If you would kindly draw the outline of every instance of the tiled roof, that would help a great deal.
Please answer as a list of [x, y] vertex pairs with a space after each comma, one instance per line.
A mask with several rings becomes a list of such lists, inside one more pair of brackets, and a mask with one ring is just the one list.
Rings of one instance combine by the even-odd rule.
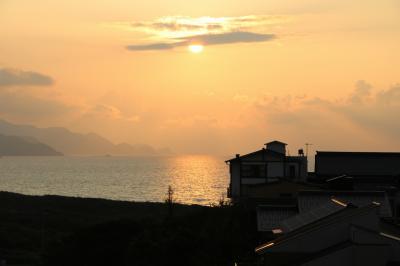
[[335, 198], [345, 203], [351, 203], [357, 206], [361, 207], [369, 205], [374, 202], [380, 203], [379, 213], [380, 217], [392, 217], [392, 213], [389, 201], [385, 192], [381, 191], [300, 191], [298, 195], [298, 202], [299, 212], [302, 213], [308, 212], [323, 205]]
[[313, 222], [333, 214], [338, 212], [348, 207], [344, 204], [342, 204], [336, 200], [331, 200], [322, 204], [316, 208], [306, 212], [303, 212], [299, 214], [282, 221], [281, 225], [281, 229], [286, 233], [294, 230]]
[[296, 206], [272, 206], [262, 205], [257, 207], [257, 225], [258, 231], [267, 232], [276, 229], [280, 228], [283, 221], [288, 218], [294, 216], [298, 213]]
[[333, 214], [307, 224], [292, 231], [283, 235], [283, 236], [259, 246], [255, 249], [256, 253], [261, 254], [274, 247], [281, 244], [286, 242], [294, 238], [299, 235], [311, 232], [321, 227], [329, 226], [330, 225], [335, 224], [340, 220], [367, 212], [368, 212], [378, 207], [378, 204], [370, 204], [370, 205], [358, 208], [352, 205], [350, 205], [343, 209]]

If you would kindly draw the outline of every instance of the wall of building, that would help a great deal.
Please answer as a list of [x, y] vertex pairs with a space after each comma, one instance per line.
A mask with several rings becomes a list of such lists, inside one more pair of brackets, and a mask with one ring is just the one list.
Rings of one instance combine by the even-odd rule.
[[267, 176], [270, 177], [283, 177], [285, 173], [285, 166], [283, 162], [268, 162], [267, 165]]
[[354, 266], [353, 261], [353, 250], [352, 246], [349, 246], [331, 253], [325, 255], [308, 262], [301, 264], [301, 266], [336, 266], [340, 265], [341, 266]]
[[235, 197], [239, 197], [240, 195], [240, 188], [241, 184], [240, 173], [240, 163], [230, 163], [229, 168], [230, 166], [230, 194], [232, 194], [227, 196]]
[[352, 265], [359, 266], [369, 265], [380, 266], [386, 266], [388, 261], [392, 259], [392, 256], [390, 250], [390, 246], [374, 245], [358, 245], [353, 248], [353, 254], [352, 252], [353, 258]]
[[370, 155], [372, 156], [359, 155], [355, 154], [355, 155], [344, 156], [339, 154], [336, 156], [331, 155], [327, 156], [317, 153], [315, 160], [315, 171], [318, 176], [338, 176], [344, 174], [357, 176], [358, 175], [370, 176], [375, 175], [375, 176], [384, 175], [400, 175], [400, 156]]
[[307, 157], [303, 156], [290, 156], [286, 158], [286, 170], [285, 168], [286, 177], [290, 177], [291, 175], [291, 167], [294, 167], [295, 173], [295, 177], [293, 178], [297, 181], [303, 181], [303, 182], [307, 181], [308, 175], [308, 162]]
[[286, 154], [286, 145], [282, 143], [276, 142], [269, 142], [271, 143], [267, 143], [266, 146], [267, 149], [270, 150], [280, 153], [284, 155]]
[[[271, 184], [255, 185], [248, 185], [242, 186], [242, 196], [251, 196], [255, 198], [267, 198], [271, 199], [288, 198], [294, 198], [297, 196], [297, 192], [301, 190], [306, 190], [311, 188], [309, 187], [298, 183], [286, 181], [282, 181], [280, 182]], [[318, 190], [318, 188], [314, 188], [312, 189]]]

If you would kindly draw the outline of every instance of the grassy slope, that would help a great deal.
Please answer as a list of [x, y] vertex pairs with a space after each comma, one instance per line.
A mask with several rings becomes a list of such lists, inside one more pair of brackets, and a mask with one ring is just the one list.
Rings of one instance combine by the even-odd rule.
[[95, 199], [89, 199], [52, 196], [28, 196], [12, 193], [0, 192], [0, 258], [5, 257], [10, 264], [43, 265], [230, 265], [240, 256], [251, 253], [252, 248], [256, 245], [255, 222], [254, 214], [237, 208], [229, 207], [221, 208], [181, 205], [175, 205], [173, 215], [168, 215], [168, 208], [163, 203], [136, 203]]

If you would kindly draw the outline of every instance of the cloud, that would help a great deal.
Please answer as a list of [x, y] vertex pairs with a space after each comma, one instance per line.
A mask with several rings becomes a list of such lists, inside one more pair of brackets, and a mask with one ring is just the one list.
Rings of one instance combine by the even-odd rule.
[[365, 81], [363, 80], [358, 80], [356, 84], [356, 88], [352, 95], [350, 96], [349, 101], [353, 103], [361, 103], [371, 95], [372, 86]]
[[176, 48], [176, 44], [158, 43], [153, 43], [155, 44], [137, 45], [130, 45], [126, 47], [128, 50], [137, 51], [158, 50], [169, 50], [174, 48], [175, 46]]
[[150, 42], [145, 44], [133, 44], [126, 47], [129, 50], [135, 51], [158, 50], [169, 50], [194, 43], [199, 43], [205, 45], [220, 45], [238, 43], [246, 43], [270, 41], [276, 38], [277, 34], [269, 33], [276, 27], [290, 20], [286, 17], [280, 16], [251, 15], [249, 16], [227, 17], [197, 17], [197, 18], [181, 16], [162, 17], [152, 21], [143, 21], [130, 23], [129, 26], [135, 30], [144, 32], [149, 36]]
[[213, 34], [229, 32], [260, 29], [260, 27], [278, 25], [289, 21], [289, 17], [283, 16], [253, 15], [247, 15], [249, 16], [225, 17], [206, 17], [170, 16], [158, 18], [152, 21], [143, 21], [130, 23], [128, 26], [136, 30], [145, 32], [151, 35], [163, 38], [173, 38], [186, 37], [194, 35], [210, 34], [215, 33]]
[[[53, 79], [46, 75], [36, 72], [10, 68], [0, 68], [0, 115], [11, 120], [16, 119], [20, 121], [43, 120], [57, 118], [61, 120], [60, 117], [70, 114], [76, 107], [74, 103], [68, 103], [57, 91], [52, 88], [46, 88], [54, 83]], [[38, 89], [34, 88], [36, 86], [47, 87]]]
[[255, 112], [261, 114], [261, 118], [272, 136], [279, 138], [286, 134], [289, 139], [294, 139], [293, 131], [299, 136], [311, 138], [317, 143], [324, 144], [328, 148], [330, 144], [335, 149], [355, 147], [359, 149], [362, 142], [368, 150], [372, 148], [378, 149], [391, 143], [395, 146], [400, 147], [400, 125], [397, 121], [400, 110], [400, 84], [394, 85], [387, 89], [381, 90], [374, 90], [371, 84], [364, 81], [358, 81], [353, 91], [344, 97], [336, 99], [326, 99], [318, 97], [299, 96], [271, 97], [267, 96], [254, 101]]
[[26, 71], [15, 69], [6, 68], [2, 68], [0, 71], [0, 87], [21, 86], [48, 86], [53, 84], [53, 79], [46, 75], [39, 73], [30, 71]]
[[249, 32], [231, 32], [227, 33], [215, 34], [210, 34], [194, 36], [180, 38], [180, 41], [173, 43], [158, 43], [142, 45], [131, 45], [127, 46], [128, 50], [138, 51], [155, 50], [168, 50], [172, 49], [176, 47], [185, 46], [192, 44], [213, 45], [231, 44], [238, 43], [242, 43], [263, 42], [270, 41], [276, 38], [276, 36], [272, 34], [261, 34]]
[[184, 44], [196, 43], [200, 43], [206, 45], [213, 45], [226, 44], [237, 43], [256, 42], [260, 42], [269, 41], [275, 38], [276, 36], [272, 34], [261, 34], [249, 32], [229, 32], [231, 33], [214, 34], [195, 36], [182, 39]]
[[49, 97], [45, 95], [40, 95], [24, 90], [4, 90], [0, 92], [0, 114], [10, 117], [19, 118], [30, 119], [34, 118], [55, 117], [67, 114], [71, 111], [71, 106], [59, 99], [53, 97]]
[[358, 96], [356, 103], [354, 100], [354, 95], [351, 95], [350, 99], [351, 100], [341, 106], [331, 106], [332, 109], [344, 115], [354, 123], [369, 131], [379, 133], [397, 140], [400, 135], [400, 125], [398, 122], [398, 114], [400, 114], [400, 84], [396, 84], [388, 89], [379, 91], [374, 94], [370, 93], [371, 89], [367, 90], [367, 94], [365, 91], [359, 91], [359, 87], [356, 90]]

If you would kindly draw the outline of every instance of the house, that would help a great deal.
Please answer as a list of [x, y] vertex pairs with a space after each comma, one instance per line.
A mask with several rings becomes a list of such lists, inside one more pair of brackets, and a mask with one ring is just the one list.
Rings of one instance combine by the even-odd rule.
[[241, 198], [247, 198], [258, 197], [257, 193], [261, 192], [257, 188], [265, 187], [272, 183], [276, 183], [282, 178], [286, 178], [289, 180], [298, 182], [305, 181], [308, 173], [307, 166], [307, 158], [303, 153], [301, 149], [298, 156], [288, 156], [286, 153], [286, 144], [279, 141], [273, 141], [265, 144], [265, 148], [259, 150], [242, 156], [237, 154], [235, 158], [225, 161], [229, 164], [230, 174], [230, 185], [228, 189], [228, 197], [235, 201]]
[[400, 241], [398, 228], [386, 226], [387, 222], [380, 218], [379, 211], [381, 204], [375, 202], [362, 206], [357, 206], [353, 204], [348, 204], [337, 199], [333, 198], [329, 202], [312, 210], [312, 214], [308, 213], [300, 214], [286, 223], [284, 228], [275, 229], [278, 234], [288, 230], [280, 236], [257, 247], [255, 251], [259, 258], [259, 265], [306, 265], [310, 266], [349, 265], [400, 265]]
[[300, 149], [297, 157], [286, 154], [286, 143], [274, 141], [266, 144], [265, 148], [245, 155], [239, 155], [228, 161], [230, 172], [230, 184], [228, 190], [228, 195], [234, 203], [243, 202], [248, 207], [255, 207], [257, 218], [257, 229], [260, 239], [265, 243], [254, 249], [259, 257], [259, 265], [400, 265], [400, 228], [396, 219], [400, 213], [400, 153], [352, 152], [328, 152], [318, 151], [315, 158], [315, 173], [307, 173], [307, 158]]

